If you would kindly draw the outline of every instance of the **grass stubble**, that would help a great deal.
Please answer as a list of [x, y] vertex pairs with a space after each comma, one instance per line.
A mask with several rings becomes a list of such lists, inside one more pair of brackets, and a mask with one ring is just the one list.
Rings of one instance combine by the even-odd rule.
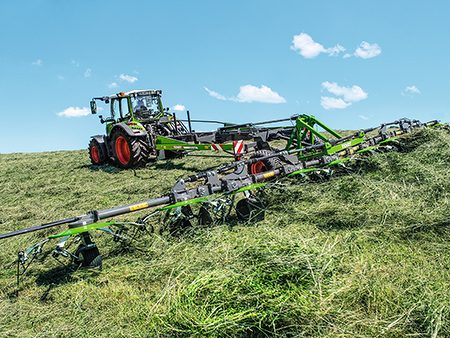
[[[450, 136], [448, 130], [421, 130], [400, 142], [399, 151], [379, 153], [357, 158], [331, 172], [319, 171], [310, 175], [281, 180], [258, 192], [267, 205], [265, 220], [240, 224], [233, 215], [227, 223], [210, 228], [195, 227], [190, 233], [178, 238], [146, 233], [130, 246], [114, 243], [101, 232], [93, 232], [103, 258], [103, 269], [70, 272], [50, 257], [52, 245], [47, 245], [42, 256], [33, 263], [19, 287], [9, 288], [15, 281], [15, 261], [17, 252], [62, 229], [53, 229], [0, 241], [0, 337], [351, 337], [450, 337], [450, 294], [449, 201]], [[92, 209], [101, 210], [158, 197], [168, 192], [176, 179], [206, 170], [228, 160], [195, 156], [163, 162], [150, 162], [145, 168], [125, 171], [108, 165], [98, 167], [90, 165], [86, 151], [63, 151], [27, 154], [0, 154], [0, 230], [4, 232], [83, 214]], [[117, 217], [116, 220], [134, 221], [144, 212]]]

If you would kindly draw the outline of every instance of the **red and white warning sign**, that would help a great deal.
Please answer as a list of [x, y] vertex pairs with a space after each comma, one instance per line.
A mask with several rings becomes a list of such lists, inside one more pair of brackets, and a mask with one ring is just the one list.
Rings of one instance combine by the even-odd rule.
[[211, 150], [219, 151], [223, 151], [223, 145], [219, 144], [211, 144]]
[[238, 140], [240, 141], [236, 141], [233, 143], [234, 153], [236, 155], [238, 155], [242, 153], [244, 149], [244, 145], [243, 140]]

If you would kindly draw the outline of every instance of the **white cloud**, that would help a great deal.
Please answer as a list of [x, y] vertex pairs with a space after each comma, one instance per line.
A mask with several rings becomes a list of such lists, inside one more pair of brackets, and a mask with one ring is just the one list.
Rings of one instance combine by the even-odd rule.
[[56, 114], [60, 116], [72, 117], [76, 117], [85, 116], [90, 114], [90, 109], [89, 109], [85, 107], [81, 108], [77, 107], [70, 107], [66, 109], [63, 111]]
[[342, 51], [343, 53], [346, 49], [344, 47], [338, 44], [335, 47], [329, 48], [325, 51], [330, 55], [328, 56], [334, 56], [338, 54]]
[[118, 87], [117, 83], [114, 82], [110, 84], [107, 86], [110, 88], [117, 88]]
[[178, 111], [183, 111], [185, 110], [185, 106], [178, 104], [173, 107], [172, 108], [173, 110]]
[[132, 76], [122, 74], [118, 77], [121, 77], [119, 78], [128, 82], [133, 83], [138, 80], [137, 78]]
[[412, 93], [420, 93], [420, 90], [415, 86], [411, 86], [409, 87], [408, 87], [404, 90], [407, 91], [408, 91]]
[[[290, 48], [295, 51], [296, 51], [305, 58], [314, 58], [321, 53], [326, 53], [330, 56], [338, 56], [338, 53], [346, 51], [346, 48], [338, 44], [334, 47], [326, 48], [322, 45], [314, 41], [307, 33], [302, 33], [298, 35], [294, 35], [293, 44]], [[381, 49], [378, 44], [375, 43], [373, 44], [363, 41], [356, 49], [355, 53], [348, 53], [344, 54], [343, 58], [348, 58], [354, 55], [355, 56], [365, 59], [371, 58], [381, 54]]]
[[299, 54], [306, 58], [313, 58], [323, 52], [326, 52], [325, 48], [321, 44], [314, 42], [312, 38], [306, 33], [302, 33], [299, 35], [294, 35], [293, 44], [291, 47], [291, 49], [299, 52]]
[[330, 83], [327, 81], [322, 83], [322, 87], [332, 93], [338, 96], [343, 96], [345, 101], [352, 101], [356, 102], [367, 98], [368, 94], [363, 91], [361, 87], [355, 85], [352, 87], [342, 87], [337, 85], [337, 83]]
[[[420, 91], [416, 86], [412, 85], [414, 86], [409, 86], [405, 88], [405, 90], [401, 92], [401, 95], [412, 98], [414, 93], [419, 94], [420, 94]], [[410, 94], [406, 93], [408, 92], [412, 94]]]
[[370, 118], [362, 115], [360, 115], [358, 116], [364, 120], [368, 120]]
[[290, 46], [292, 50], [298, 51], [299, 54], [306, 58], [313, 58], [317, 56], [321, 53], [327, 53], [331, 56], [337, 56], [342, 50], [342, 52], [346, 50], [344, 47], [338, 44], [336, 46], [329, 48], [324, 48], [323, 45], [313, 41], [313, 39], [309, 35], [305, 33], [301, 33], [300, 35], [294, 35], [293, 46]]
[[207, 92], [208, 90], [209, 95], [217, 99], [222, 100], [226, 100], [228, 99], [224, 96], [216, 92], [212, 91], [205, 87], [204, 88]]
[[325, 97], [321, 97], [321, 105], [327, 110], [332, 108], [341, 109], [348, 107], [352, 103], [348, 103], [341, 99], [342, 98], [336, 99], [338, 98]]
[[343, 96], [344, 99], [338, 98], [340, 99], [328, 97], [321, 97], [321, 105], [326, 109], [334, 108], [341, 109], [345, 108], [349, 106], [353, 103], [367, 98], [368, 94], [363, 91], [361, 87], [355, 85], [352, 87], [342, 87], [335, 83], [330, 83], [327, 81], [322, 83], [322, 87], [327, 90], [331, 93], [339, 96]]
[[247, 102], [276, 103], [284, 103], [287, 101], [276, 92], [274, 92], [268, 87], [263, 85], [259, 88], [251, 85], [240, 86], [240, 91], [236, 98], [232, 98], [231, 100], [239, 102]]
[[276, 92], [272, 91], [269, 87], [263, 85], [259, 88], [251, 85], [246, 85], [244, 86], [240, 86], [240, 90], [239, 94], [235, 97], [228, 98], [216, 92], [212, 91], [205, 87], [204, 88], [208, 91], [209, 95], [218, 99], [223, 100], [229, 100], [237, 102], [245, 102], [252, 103], [250, 102], [273, 103], [284, 103], [287, 101]]
[[358, 46], [354, 55], [361, 58], [366, 59], [374, 57], [380, 54], [381, 54], [381, 49], [378, 44], [372, 44], [372, 45], [364, 41]]
[[79, 66], [79, 62], [74, 60], [72, 60], [71, 63], [72, 64], [76, 66]]
[[41, 61], [40, 59], [32, 63], [32, 65], [41, 66], [42, 64], [42, 59]]
[[87, 68], [84, 74], [85, 77], [90, 77], [91, 75], [91, 69]]

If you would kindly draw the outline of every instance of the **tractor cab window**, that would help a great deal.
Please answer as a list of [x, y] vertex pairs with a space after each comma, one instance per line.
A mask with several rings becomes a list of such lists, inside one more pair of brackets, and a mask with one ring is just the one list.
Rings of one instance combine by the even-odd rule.
[[123, 98], [119, 99], [114, 99], [111, 105], [111, 113], [113, 118], [116, 119], [121, 118], [125, 118], [130, 116], [129, 111], [128, 101], [127, 98]]
[[139, 95], [131, 98], [131, 103], [133, 108], [134, 116], [139, 119], [142, 119], [154, 117], [160, 112], [159, 105], [159, 100], [158, 96], [142, 95], [144, 96]]

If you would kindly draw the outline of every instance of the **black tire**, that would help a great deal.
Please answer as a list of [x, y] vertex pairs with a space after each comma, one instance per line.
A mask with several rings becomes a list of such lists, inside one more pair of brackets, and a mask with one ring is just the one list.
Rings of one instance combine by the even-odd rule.
[[[82, 239], [82, 243], [77, 250], [75, 256], [79, 257], [78, 258], [78, 263], [81, 264], [81, 267], [92, 268], [100, 268], [101, 270], [102, 264], [102, 259], [99, 252], [98, 247], [92, 241], [88, 232], [81, 234]], [[95, 245], [87, 248], [85, 247], [91, 245]]]
[[89, 144], [89, 156], [92, 164], [97, 165], [101, 165], [107, 162], [107, 158], [106, 155], [103, 150], [98, 141], [92, 138]]
[[214, 223], [213, 217], [212, 216], [210, 212], [205, 206], [201, 206], [198, 217], [198, 224], [201, 225], [210, 225]]
[[254, 197], [246, 198], [240, 200], [236, 205], [236, 211], [238, 219], [242, 221], [259, 221], [264, 219], [265, 215], [265, 210], [264, 205], [262, 201]]
[[[282, 165], [281, 161], [279, 157], [274, 157], [266, 159], [265, 159], [248, 165], [248, 171], [252, 174], [256, 174], [258, 173], [270, 171], [281, 167]], [[273, 151], [267, 150], [258, 150], [249, 158], [256, 158], [266, 156], [273, 154]]]
[[148, 161], [149, 156], [150, 152], [150, 148], [146, 141], [144, 137], [136, 137], [130, 136], [123, 130], [120, 129], [115, 131], [112, 137], [112, 143], [113, 155], [117, 165], [122, 168], [127, 169], [145, 166]]

